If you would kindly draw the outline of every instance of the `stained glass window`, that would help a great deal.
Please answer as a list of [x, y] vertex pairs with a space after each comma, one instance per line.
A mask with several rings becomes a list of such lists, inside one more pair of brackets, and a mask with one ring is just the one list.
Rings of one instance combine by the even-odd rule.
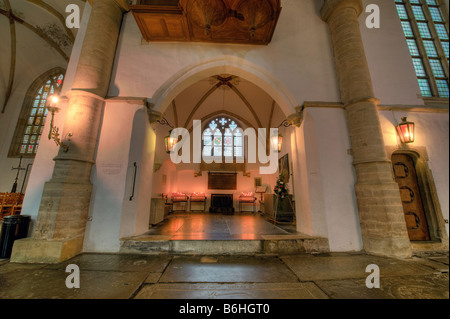
[[28, 97], [25, 101], [24, 107], [16, 129], [15, 138], [15, 142], [11, 147], [10, 156], [34, 157], [37, 152], [41, 137], [48, 114], [47, 103], [50, 97], [60, 92], [64, 78], [63, 73], [53, 72], [51, 75], [47, 76], [41, 81], [35, 82], [30, 89]]
[[203, 157], [214, 157], [237, 158], [243, 156], [243, 145], [244, 147], [242, 130], [240, 129], [235, 121], [229, 118], [221, 117], [222, 118], [217, 118], [211, 121], [203, 133]]
[[449, 93], [448, 83], [449, 77], [448, 71], [449, 59], [449, 39], [447, 25], [438, 0], [395, 0], [397, 10], [412, 59], [422, 96], [427, 97], [440, 97], [449, 98]]

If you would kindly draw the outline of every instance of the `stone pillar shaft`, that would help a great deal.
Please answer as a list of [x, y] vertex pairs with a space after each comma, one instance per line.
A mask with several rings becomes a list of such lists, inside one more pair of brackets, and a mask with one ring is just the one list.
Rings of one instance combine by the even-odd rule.
[[122, 1], [100, 0], [95, 0], [92, 5], [92, 9], [71, 92], [67, 93], [69, 99], [62, 139], [69, 148], [66, 153], [62, 148], [55, 159], [55, 166], [51, 180], [45, 184], [33, 238], [16, 241], [10, 261], [17, 262], [59, 262], [72, 257], [81, 252], [83, 244], [92, 188], [90, 180], [91, 170], [95, 160], [95, 155], [104, 101], [108, 91], [123, 14], [127, 8], [121, 5]]
[[401, 257], [408, 257], [412, 255], [398, 187], [394, 180], [391, 163], [387, 156], [377, 109], [378, 101], [374, 96], [373, 87], [360, 31], [358, 18], [363, 9], [361, 0], [326, 0], [322, 9], [322, 17], [329, 25], [335, 58], [335, 62], [342, 102], [345, 104], [352, 147], [352, 152], [357, 179], [355, 186], [363, 243], [366, 252], [381, 255]]

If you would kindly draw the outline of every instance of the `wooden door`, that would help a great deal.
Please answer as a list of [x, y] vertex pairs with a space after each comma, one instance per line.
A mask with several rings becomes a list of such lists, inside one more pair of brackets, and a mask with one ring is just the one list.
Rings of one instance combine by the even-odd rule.
[[399, 185], [405, 218], [409, 236], [411, 241], [426, 241], [430, 240], [427, 222], [420, 194], [415, 166], [413, 160], [408, 155], [400, 154], [394, 154], [392, 157], [392, 161], [395, 178], [396, 181]]

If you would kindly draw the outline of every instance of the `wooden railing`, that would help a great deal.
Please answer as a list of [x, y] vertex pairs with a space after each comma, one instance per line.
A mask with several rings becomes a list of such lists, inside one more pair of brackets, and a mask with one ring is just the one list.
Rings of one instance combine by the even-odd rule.
[[1, 220], [6, 216], [14, 215], [18, 215], [21, 213], [23, 200], [24, 198], [24, 194], [20, 193], [0, 193], [0, 220]]

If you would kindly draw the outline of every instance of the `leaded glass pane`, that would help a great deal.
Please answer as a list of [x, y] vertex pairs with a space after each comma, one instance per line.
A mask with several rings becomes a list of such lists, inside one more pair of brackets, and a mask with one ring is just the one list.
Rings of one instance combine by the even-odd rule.
[[431, 60], [430, 59], [430, 63], [434, 76], [438, 78], [442, 78], [445, 77], [444, 71], [441, 64], [442, 63], [438, 60], [433, 60], [435, 59]]
[[425, 70], [423, 66], [422, 60], [419, 58], [413, 58], [413, 63], [416, 73], [416, 74], [418, 77], [422, 77], [426, 76], [426, 74]]
[[446, 57], [447, 57], [448, 60], [449, 56], [449, 42], [442, 42], [442, 46]]
[[407, 12], [405, 6], [402, 4], [398, 4], [396, 5], [398, 13], [400, 17], [400, 19], [404, 19], [407, 20], [408, 18]]
[[219, 157], [223, 156], [222, 155], [222, 147], [214, 147], [214, 156]]
[[414, 39], [407, 39], [407, 43], [409, 48], [410, 54], [413, 56], [420, 56], [420, 54], [418, 48]]
[[433, 7], [429, 7], [430, 13], [433, 21], [436, 22], [444, 22], [441, 15], [439, 8]]
[[445, 26], [446, 25], [440, 24], [436, 24], [435, 26], [439, 37], [442, 40], [447, 40], [449, 39], [447, 30]]
[[424, 40], [423, 42], [425, 49], [426, 52], [428, 57], [438, 57], [438, 53], [437, 52], [433, 41], [429, 40]]
[[233, 148], [231, 147], [224, 147], [224, 156], [227, 157], [232, 157], [233, 155]]
[[428, 38], [426, 39], [432, 38], [429, 28], [427, 23], [423, 22], [417, 22], [417, 27], [418, 25], [419, 32], [422, 38]]
[[420, 21], [424, 21], [426, 20], [421, 6], [412, 6], [412, 10], [416, 19], [416, 20]]
[[418, 79], [418, 81], [422, 96], [427, 97], [432, 97], [432, 95], [431, 91], [430, 86], [427, 79]]
[[414, 37], [414, 33], [413, 33], [411, 25], [409, 21], [401, 21], [402, 26], [404, 33], [406, 37]]
[[438, 88], [439, 96], [442, 97], [448, 98], [449, 96], [449, 89], [448, 82], [445, 80], [436, 80], [436, 84]]

